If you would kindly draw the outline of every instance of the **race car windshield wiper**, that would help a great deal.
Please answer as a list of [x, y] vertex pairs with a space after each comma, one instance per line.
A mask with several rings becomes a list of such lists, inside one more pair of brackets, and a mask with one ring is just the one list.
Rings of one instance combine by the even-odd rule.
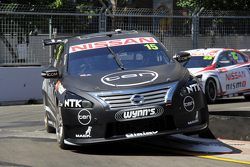
[[113, 57], [115, 60], [118, 66], [123, 70], [125, 69], [123, 64], [116, 53], [108, 46], [107, 47], [108, 49], [113, 56]]

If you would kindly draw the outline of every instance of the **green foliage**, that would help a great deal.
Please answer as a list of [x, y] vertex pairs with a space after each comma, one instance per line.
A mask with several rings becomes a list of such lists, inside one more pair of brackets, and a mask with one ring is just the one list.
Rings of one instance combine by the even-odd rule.
[[176, 5], [183, 8], [188, 9], [191, 11], [193, 11], [199, 7], [199, 5], [198, 0], [179, 0]]
[[176, 5], [182, 8], [188, 9], [192, 11], [199, 9], [202, 7], [203, 7], [207, 10], [235, 10], [243, 11], [241, 10], [249, 11], [250, 3], [250, 1], [248, 0], [210, 0], [179, 0]]
[[31, 5], [48, 5], [52, 4], [55, 0], [5, 0], [7, 1], [2, 1], [2, 3], [9, 4], [16, 4]]
[[55, 0], [52, 4], [51, 6], [58, 9], [58, 8], [62, 8], [64, 6], [65, 2], [65, 0]]

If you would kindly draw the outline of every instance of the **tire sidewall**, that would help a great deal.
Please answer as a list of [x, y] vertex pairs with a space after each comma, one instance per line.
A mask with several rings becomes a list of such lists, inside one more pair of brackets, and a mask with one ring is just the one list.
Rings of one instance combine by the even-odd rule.
[[[63, 124], [63, 122], [61, 114], [61, 109], [62, 108], [58, 107], [58, 110], [56, 122], [56, 136], [59, 147], [63, 149], [66, 149], [67, 145], [64, 143], [65, 135], [65, 130]], [[61, 136], [59, 133], [60, 133], [60, 132], [61, 131]], [[59, 128], [61, 128], [61, 130], [60, 130]]]
[[55, 128], [49, 125], [48, 122], [49, 121], [48, 114], [49, 113], [45, 112], [44, 119], [44, 124], [45, 128], [48, 133], [55, 133]]
[[[212, 79], [208, 79], [205, 86], [205, 93], [208, 103], [215, 103], [217, 95], [217, 89], [215, 81]], [[211, 87], [213, 84], [214, 94], [215, 95], [211, 95], [214, 97], [211, 97], [210, 90], [212, 87]]]

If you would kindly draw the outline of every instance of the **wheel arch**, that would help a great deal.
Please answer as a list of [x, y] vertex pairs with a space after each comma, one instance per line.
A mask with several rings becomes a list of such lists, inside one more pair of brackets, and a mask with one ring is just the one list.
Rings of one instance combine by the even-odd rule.
[[218, 76], [214, 75], [205, 75], [203, 79], [202, 80], [204, 81], [203, 84], [204, 82], [203, 87], [203, 92], [205, 92], [205, 87], [207, 83], [208, 80], [211, 79], [215, 82], [217, 90], [217, 97], [219, 95], [220, 96], [221, 95], [223, 91], [222, 92], [222, 87], [220, 82]]

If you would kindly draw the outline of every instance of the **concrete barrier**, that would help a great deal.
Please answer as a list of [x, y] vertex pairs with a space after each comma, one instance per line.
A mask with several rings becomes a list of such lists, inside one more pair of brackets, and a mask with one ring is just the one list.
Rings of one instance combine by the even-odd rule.
[[[218, 113], [218, 115], [211, 115], [210, 116], [210, 126], [209, 124], [210, 129], [216, 138], [227, 139], [235, 140], [239, 140], [250, 141], [250, 117], [244, 115], [242, 118], [242, 116], [238, 116], [232, 115], [234, 116], [227, 115], [229, 116], [223, 115], [219, 115], [222, 113]], [[246, 111], [241, 113], [250, 114], [250, 110], [249, 112]]]
[[17, 104], [22, 104], [27, 103], [30, 101], [41, 101], [42, 99], [42, 94], [41, 90], [42, 86], [42, 80], [43, 80], [40, 74], [43, 67], [0, 67], [0, 105]]

